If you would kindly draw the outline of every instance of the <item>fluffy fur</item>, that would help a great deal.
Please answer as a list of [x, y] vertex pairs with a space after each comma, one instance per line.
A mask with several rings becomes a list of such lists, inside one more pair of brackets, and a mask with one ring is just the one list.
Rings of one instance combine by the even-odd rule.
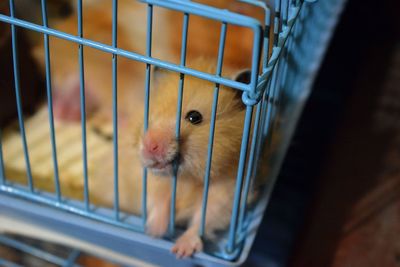
[[[189, 76], [185, 77], [184, 95], [183, 99], [181, 128], [179, 141], [175, 139], [175, 127], [178, 80], [179, 74], [162, 71], [156, 75], [155, 87], [151, 96], [149, 123], [149, 131], [161, 131], [164, 138], [170, 139], [172, 154], [180, 153], [178, 175], [176, 209], [176, 219], [178, 224], [188, 225], [188, 229], [177, 241], [172, 250], [179, 257], [186, 257], [203, 248], [198, 232], [200, 226], [203, 185], [208, 145], [211, 113], [211, 106], [215, 85]], [[242, 134], [245, 108], [241, 102], [240, 95], [235, 90], [221, 86], [219, 93], [216, 124], [206, 219], [206, 238], [213, 238], [216, 230], [224, 229], [229, 225]], [[123, 129], [120, 151], [120, 202], [122, 209], [140, 213], [142, 173], [143, 155], [141, 150], [144, 136], [142, 118], [142, 108], [135, 113], [127, 127]], [[151, 235], [157, 237], [163, 236], [166, 232], [169, 220], [171, 190], [170, 169], [166, 169], [162, 174], [149, 167], [148, 186], [148, 213], [147, 232]], [[104, 177], [112, 177], [112, 163], [107, 166], [102, 164], [97, 170], [98, 174], [91, 180], [92, 192], [96, 198], [109, 205], [114, 197], [110, 192], [109, 187], [111, 180], [107, 181]], [[198, 110], [203, 116], [203, 120], [199, 125], [194, 125], [184, 119], [186, 113], [191, 110]], [[203, 59], [193, 62], [194, 66], [207, 68], [211, 72], [216, 71], [211, 62]]]
[[[198, 234], [201, 217], [201, 205], [210, 125], [211, 107], [215, 85], [189, 76], [185, 77], [181, 132], [179, 140], [175, 139], [175, 126], [178, 80], [180, 75], [161, 71], [152, 82], [152, 93], [150, 103], [149, 132], [162, 132], [163, 138], [170, 138], [168, 147], [171, 160], [179, 153], [179, 172], [176, 207], [176, 219], [178, 224], [188, 225], [188, 229], [177, 241], [172, 251], [180, 257], [186, 257], [202, 249], [202, 242]], [[206, 220], [206, 238], [213, 238], [216, 230], [225, 229], [229, 223], [244, 120], [244, 108], [237, 91], [221, 86], [219, 95], [211, 173]], [[118, 57], [118, 67], [119, 113], [124, 115], [120, 127], [119, 183], [120, 203], [123, 210], [140, 213], [143, 165], [149, 167], [150, 163], [143, 158], [143, 91], [145, 76], [145, 65]], [[84, 48], [85, 82], [88, 97], [87, 106], [95, 122], [103, 128], [105, 123], [111, 124], [111, 55], [89, 48]], [[51, 38], [52, 80], [54, 90], [63, 93], [55, 93], [63, 100], [56, 109], [60, 109], [60, 117], [69, 118], [68, 112], [79, 107], [79, 77], [77, 45], [55, 38]], [[221, 23], [191, 15], [189, 22], [187, 57], [187, 67], [214, 74], [220, 36]], [[147, 232], [155, 237], [163, 236], [166, 232], [169, 220], [171, 192], [171, 181], [167, 176], [171, 173], [172, 167], [168, 166], [161, 171], [149, 168], [148, 187], [148, 213]], [[182, 13], [154, 8], [152, 57], [179, 64], [181, 45]], [[119, 0], [118, 47], [145, 55], [146, 26], [146, 5], [135, 1]], [[232, 69], [242, 69], [250, 67], [253, 34], [250, 29], [229, 25], [225, 46], [223, 77], [233, 77]], [[94, 3], [88, 2], [84, 7], [84, 37], [95, 41], [111, 44], [111, 1], [99, 0]], [[110, 156], [100, 161], [95, 173], [90, 177], [90, 191], [96, 202], [110, 206], [114, 197], [110, 188], [113, 182], [113, 165]], [[204, 0], [200, 2], [245, 13], [258, 9], [229, 0]], [[76, 35], [77, 21], [76, 12], [72, 17], [53, 27]], [[203, 116], [203, 122], [198, 125], [192, 125], [183, 119], [189, 110], [199, 110]], [[36, 58], [43, 64], [43, 47], [39, 46], [34, 51]], [[198, 60], [200, 56], [210, 58]], [[63, 101], [66, 99], [73, 99], [76, 101]], [[260, 17], [261, 12], [255, 13]]]

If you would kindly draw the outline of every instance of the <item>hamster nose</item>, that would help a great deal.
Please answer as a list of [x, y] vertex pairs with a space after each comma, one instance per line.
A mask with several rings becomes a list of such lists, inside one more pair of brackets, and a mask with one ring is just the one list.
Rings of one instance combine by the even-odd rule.
[[[78, 122], [81, 118], [80, 93], [80, 84], [79, 80], [75, 80], [67, 83], [61, 87], [59, 84], [53, 84], [54, 91], [53, 98], [53, 106], [54, 114], [55, 118], [63, 121]], [[88, 117], [93, 114], [99, 106], [97, 96], [93, 93], [91, 88], [85, 84], [85, 100], [86, 108], [85, 110]]]
[[167, 137], [168, 137], [167, 133], [161, 130], [148, 130], [143, 139], [143, 155], [145, 158], [152, 159], [159, 161], [163, 161], [165, 158], [167, 153], [168, 147]]

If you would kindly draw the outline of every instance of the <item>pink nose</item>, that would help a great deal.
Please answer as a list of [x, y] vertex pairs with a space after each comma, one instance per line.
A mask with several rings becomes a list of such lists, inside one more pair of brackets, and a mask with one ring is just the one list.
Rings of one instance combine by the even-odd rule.
[[164, 159], [166, 156], [168, 148], [168, 136], [169, 136], [167, 132], [162, 130], [155, 130], [152, 129], [148, 130], [143, 139], [143, 149], [142, 153], [145, 158], [152, 159], [159, 161]]
[[[79, 80], [75, 80], [69, 83], [67, 87], [61, 89], [54, 85], [53, 106], [54, 114], [55, 118], [64, 121], [76, 122], [80, 120], [81, 116], [80, 99], [80, 85]], [[85, 85], [85, 93], [86, 115], [89, 116], [93, 114], [99, 106], [98, 96], [95, 94], [89, 86]]]

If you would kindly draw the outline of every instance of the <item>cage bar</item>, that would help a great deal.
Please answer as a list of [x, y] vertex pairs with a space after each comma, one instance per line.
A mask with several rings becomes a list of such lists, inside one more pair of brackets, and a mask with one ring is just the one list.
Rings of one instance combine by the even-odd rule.
[[0, 259], [0, 265], [6, 267], [23, 267], [22, 265], [16, 264], [12, 262], [2, 259]]
[[[144, 133], [146, 133], [148, 128], [149, 114], [150, 88], [151, 66], [148, 62], [146, 65], [145, 89], [145, 97], [144, 101], [145, 105], [144, 108]], [[153, 12], [153, 7], [150, 3], [147, 7], [147, 25], [146, 48], [146, 56], [151, 57], [152, 34]], [[143, 168], [142, 195], [142, 220], [143, 228], [145, 229], [147, 218], [147, 168]]]
[[[182, 67], [176, 64], [151, 57], [144, 56], [134, 52], [112, 47], [112, 46], [69, 34], [56, 30], [37, 25], [33, 23], [28, 22], [0, 14], [0, 21], [37, 32], [43, 33], [72, 42], [86, 46], [108, 53], [114, 54], [133, 60], [147, 64], [149, 64], [178, 73], [182, 73], [186, 75], [190, 75], [194, 77], [214, 83], [218, 83], [222, 85], [243, 91], [250, 91], [251, 85], [240, 83], [227, 78], [221, 77], [186, 67]], [[259, 38], [259, 33], [257, 33], [255, 39]], [[259, 53], [257, 50], [253, 53]]]
[[[45, 251], [36, 248], [13, 239], [7, 237], [2, 235], [0, 235], [0, 243], [1, 243], [7, 246], [11, 247], [29, 254], [44, 260], [48, 262], [62, 266], [65, 264], [65, 259], [59, 257]], [[76, 266], [78, 265], [74, 265], [72, 266]]]
[[248, 144], [252, 118], [253, 106], [247, 106], [246, 111], [243, 131], [239, 162], [236, 180], [234, 200], [232, 208], [232, 213], [230, 222], [228, 242], [226, 249], [228, 253], [232, 253], [234, 250], [236, 244], [236, 240], [237, 222], [240, 200], [242, 192], [243, 176], [245, 168], [245, 164]]
[[[46, 80], [47, 98], [48, 111], [49, 115], [50, 136], [51, 142], [53, 163], [54, 175], [55, 189], [58, 201], [61, 201], [61, 192], [60, 188], [59, 175], [57, 155], [56, 141], [54, 124], [53, 107], [52, 93], [51, 78], [50, 57], [49, 38], [48, 34], [43, 34], [44, 39], [45, 59]], [[42, 16], [42, 22], [44, 27], [48, 27], [47, 8], [47, 1], [41, 0]]]
[[[89, 194], [88, 177], [87, 154], [87, 144], [86, 121], [86, 115], [85, 92], [85, 87], [84, 64], [84, 55], [83, 44], [79, 44], [78, 50], [79, 54], [79, 64], [80, 86], [80, 100], [81, 118], [82, 140], [82, 154], [83, 164], [84, 186], [84, 197], [85, 207], [88, 212], [89, 210]], [[78, 20], [78, 35], [81, 39], [83, 37], [82, 4], [82, 0], [77, 0]]]
[[[118, 56], [112, 53], [112, 101], [113, 123], [113, 149], [114, 171], [114, 205], [115, 219], [119, 221], [119, 193], [118, 186], [119, 181], [118, 150], [118, 108], [117, 73], [117, 62]], [[118, 4], [118, 0], [113, 0], [112, 3], [112, 46], [117, 49], [117, 40]]]
[[[202, 204], [201, 217], [201, 222], [199, 232], [199, 236], [204, 236], [205, 232], [205, 228], [207, 205], [209, 187], [212, 156], [214, 140], [215, 125], [216, 119], [217, 108], [219, 92], [220, 85], [216, 84], [215, 86], [213, 98], [212, 108], [209, 133], [208, 148], [207, 154], [206, 167], [204, 179]], [[227, 24], [223, 21], [221, 28], [218, 57], [217, 60], [217, 64], [216, 75], [220, 76], [222, 72], [222, 68], [223, 62], [225, 45], [227, 28]]]
[[275, 0], [274, 9], [274, 46], [276, 47], [278, 46], [279, 38], [279, 34], [281, 30], [280, 24], [281, 20], [281, 0]]
[[249, 156], [244, 184], [243, 193], [241, 199], [241, 203], [239, 211], [238, 224], [238, 230], [243, 232], [243, 228], [244, 223], [247, 200], [249, 192], [252, 175], [252, 171], [254, 170], [254, 165], [256, 153], [257, 136], [260, 122], [261, 104], [262, 103], [258, 103], [256, 110], [256, 116], [255, 116], [250, 149]]
[[[172, 191], [171, 194], [170, 217], [169, 228], [169, 232], [172, 236], [174, 234], [175, 226], [175, 217], [176, 197], [178, 173], [178, 169], [177, 162], [174, 162], [174, 167], [171, 184]], [[182, 106], [185, 74], [181, 73], [180, 72], [180, 76], [178, 88], [178, 93], [177, 106], [176, 119], [175, 136], [178, 141], [180, 137], [180, 134]], [[186, 63], [186, 59], [187, 41], [188, 34], [189, 14], [185, 13], [184, 15], [181, 42], [180, 66], [185, 67]]]
[[[21, 136], [24, 154], [25, 163], [26, 167], [26, 171], [29, 189], [32, 193], [34, 191], [34, 187], [33, 183], [29, 153], [27, 144], [27, 140], [25, 130], [23, 113], [22, 108], [22, 103], [20, 92], [20, 85], [19, 64], [18, 51], [16, 25], [11, 25], [12, 49], [14, 80], [15, 92], [16, 96], [17, 108], [18, 119]], [[14, 0], [9, 0], [9, 5], [11, 19], [15, 17], [15, 13]]]

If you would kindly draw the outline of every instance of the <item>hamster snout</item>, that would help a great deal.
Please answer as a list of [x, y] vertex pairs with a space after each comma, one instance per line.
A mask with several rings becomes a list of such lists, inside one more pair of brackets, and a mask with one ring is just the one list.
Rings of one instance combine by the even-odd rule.
[[[79, 78], [71, 77], [66, 84], [53, 83], [54, 92], [53, 101], [54, 117], [59, 120], [66, 121], [79, 121], [81, 118], [80, 93], [80, 83]], [[96, 111], [99, 107], [99, 103], [97, 95], [93, 91], [89, 85], [85, 82], [85, 112], [89, 115]]]
[[142, 140], [141, 145], [140, 153], [142, 161], [144, 167], [146, 167], [154, 173], [166, 175], [171, 175], [173, 168], [173, 162], [177, 159], [179, 154], [179, 146], [178, 142], [175, 138], [173, 130], [167, 129], [159, 128], [157, 129], [149, 129], [144, 136]]

